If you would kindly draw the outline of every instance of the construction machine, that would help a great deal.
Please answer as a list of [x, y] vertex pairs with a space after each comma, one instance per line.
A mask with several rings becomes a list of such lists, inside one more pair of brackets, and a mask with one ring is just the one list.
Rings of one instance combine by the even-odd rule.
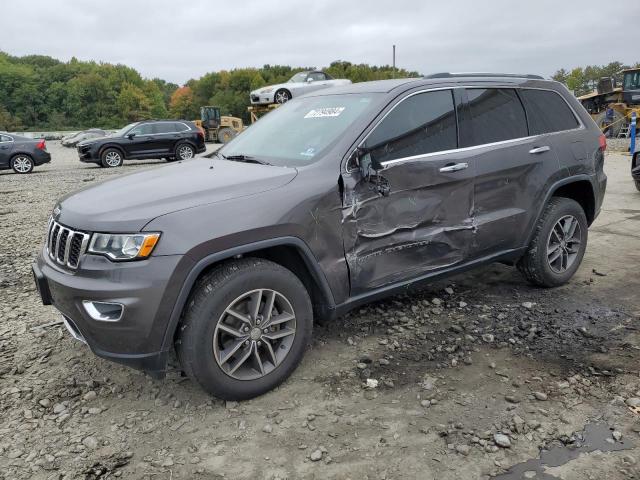
[[220, 108], [215, 106], [203, 106], [200, 110], [201, 116], [200, 120], [195, 120], [194, 123], [204, 131], [206, 142], [226, 143], [233, 138], [244, 129], [243, 122], [241, 118], [229, 116], [222, 116], [220, 112]]
[[618, 88], [614, 77], [602, 77], [598, 83], [596, 91], [577, 98], [589, 113], [604, 133], [611, 138], [625, 138], [629, 136], [629, 125], [633, 111], [640, 117], [640, 67], [622, 70], [623, 78], [622, 86]]

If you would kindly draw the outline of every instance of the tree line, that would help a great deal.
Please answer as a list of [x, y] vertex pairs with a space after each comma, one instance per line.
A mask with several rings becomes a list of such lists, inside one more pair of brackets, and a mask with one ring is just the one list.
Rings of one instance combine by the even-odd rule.
[[617, 86], [622, 86], [622, 70], [628, 68], [635, 68], [640, 67], [640, 61], [630, 66], [618, 61], [614, 61], [604, 65], [589, 65], [585, 67], [577, 67], [569, 70], [563, 69], [558, 70], [552, 77], [555, 80], [564, 83], [577, 97], [591, 92], [595, 90], [599, 80], [604, 77], [612, 77], [616, 79]]
[[[79, 61], [75, 57], [66, 63], [47, 56], [33, 55], [17, 57], [0, 51], [0, 130], [71, 130], [95, 127], [106, 128], [118, 128], [129, 122], [153, 118], [199, 119], [201, 105], [219, 105], [223, 115], [239, 116], [248, 122], [249, 91], [266, 85], [284, 82], [297, 72], [311, 68], [266, 65], [261, 68], [244, 68], [208, 73], [197, 79], [190, 79], [183, 87], [158, 78], [145, 79], [132, 67], [89, 61]], [[418, 76], [418, 72], [412, 72], [387, 66], [373, 66], [342, 61], [336, 61], [324, 70], [335, 78], [350, 78], [353, 82], [402, 77]]]

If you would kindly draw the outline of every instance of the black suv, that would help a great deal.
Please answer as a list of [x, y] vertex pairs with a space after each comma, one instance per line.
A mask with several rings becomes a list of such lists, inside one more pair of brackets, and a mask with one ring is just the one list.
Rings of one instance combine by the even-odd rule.
[[186, 160], [192, 158], [197, 154], [205, 151], [204, 132], [192, 122], [181, 120], [150, 120], [130, 124], [108, 136], [79, 143], [77, 147], [79, 157], [82, 162], [97, 163], [104, 167], [118, 167], [122, 165], [124, 160], [163, 158], [169, 160]]
[[603, 169], [605, 138], [583, 107], [563, 85], [534, 76], [438, 74], [430, 77], [361, 83], [318, 91], [283, 104], [223, 147], [215, 158], [124, 176], [65, 197], [55, 207], [48, 228], [48, 239], [33, 269], [44, 303], [56, 305], [72, 335], [88, 344], [95, 354], [163, 377], [169, 352], [175, 347], [183, 370], [206, 390], [223, 398], [240, 399], [260, 395], [283, 381], [299, 363], [311, 336], [313, 319], [335, 319], [356, 306], [430, 280], [492, 262], [513, 263], [535, 286], [552, 287], [567, 283], [579, 267], [587, 245], [588, 228], [600, 211], [607, 181]]

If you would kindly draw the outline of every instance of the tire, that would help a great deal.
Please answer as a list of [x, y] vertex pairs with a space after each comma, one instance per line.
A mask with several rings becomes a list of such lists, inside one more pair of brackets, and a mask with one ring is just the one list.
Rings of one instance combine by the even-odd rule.
[[[552, 197], [546, 206], [535, 228], [534, 236], [525, 254], [518, 262], [517, 267], [526, 279], [535, 285], [543, 287], [554, 287], [562, 285], [569, 281], [579, 267], [585, 252], [588, 238], [588, 224], [584, 210], [577, 202], [571, 199], [560, 197]], [[568, 230], [573, 229], [574, 235], [571, 241], [561, 228], [568, 225]], [[579, 244], [574, 240], [579, 238]], [[570, 218], [572, 223], [567, 224]]]
[[10, 163], [12, 168], [15, 173], [20, 174], [27, 174], [32, 172], [34, 168], [34, 162], [32, 158], [28, 155], [24, 154], [18, 154], [12, 158]]
[[637, 190], [640, 191], [640, 180], [634, 180], [634, 184], [635, 184]]
[[175, 151], [175, 159], [180, 160], [187, 160], [193, 158], [195, 155], [195, 150], [193, 146], [187, 143], [181, 143], [176, 146]]
[[275, 92], [274, 97], [274, 103], [281, 104], [283, 104], [290, 100], [291, 100], [292, 96], [290, 92], [288, 90], [284, 89], [280, 89]]
[[[297, 276], [287, 269], [273, 262], [257, 258], [246, 258], [224, 263], [202, 277], [195, 286], [186, 307], [176, 340], [176, 351], [182, 367], [186, 374], [206, 391], [220, 398], [230, 400], [242, 400], [259, 396], [281, 384], [294, 370], [301, 361], [312, 334], [313, 314], [309, 294]], [[265, 307], [265, 316], [246, 316], [252, 302], [257, 303], [256, 298], [261, 298], [259, 305]], [[266, 315], [266, 306], [273, 292], [273, 312], [278, 312], [278, 316]], [[242, 312], [243, 320], [227, 313], [233, 307], [234, 312]], [[276, 319], [278, 325], [262, 329]], [[286, 320], [288, 311], [294, 318]], [[266, 337], [276, 336], [281, 338], [271, 340]], [[248, 358], [243, 364], [239, 361], [244, 358]], [[226, 332], [230, 328], [233, 335]]]
[[122, 166], [123, 162], [123, 156], [121, 151], [115, 148], [106, 148], [102, 153], [100, 157], [101, 159], [101, 166], [105, 168], [114, 168]]
[[227, 127], [224, 127], [219, 129], [217, 137], [218, 137], [218, 142], [224, 144], [228, 143], [231, 140], [237, 135], [237, 132], [231, 128]]

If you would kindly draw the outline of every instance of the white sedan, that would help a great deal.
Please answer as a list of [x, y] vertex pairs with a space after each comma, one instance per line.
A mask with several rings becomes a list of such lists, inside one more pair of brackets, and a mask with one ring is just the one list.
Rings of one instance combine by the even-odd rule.
[[321, 71], [306, 71], [297, 73], [285, 83], [260, 88], [251, 92], [250, 95], [251, 104], [258, 105], [266, 105], [275, 103], [280, 104], [284, 103], [293, 98], [315, 90], [336, 86], [344, 85], [352, 83], [349, 79], [334, 79], [327, 74]]

